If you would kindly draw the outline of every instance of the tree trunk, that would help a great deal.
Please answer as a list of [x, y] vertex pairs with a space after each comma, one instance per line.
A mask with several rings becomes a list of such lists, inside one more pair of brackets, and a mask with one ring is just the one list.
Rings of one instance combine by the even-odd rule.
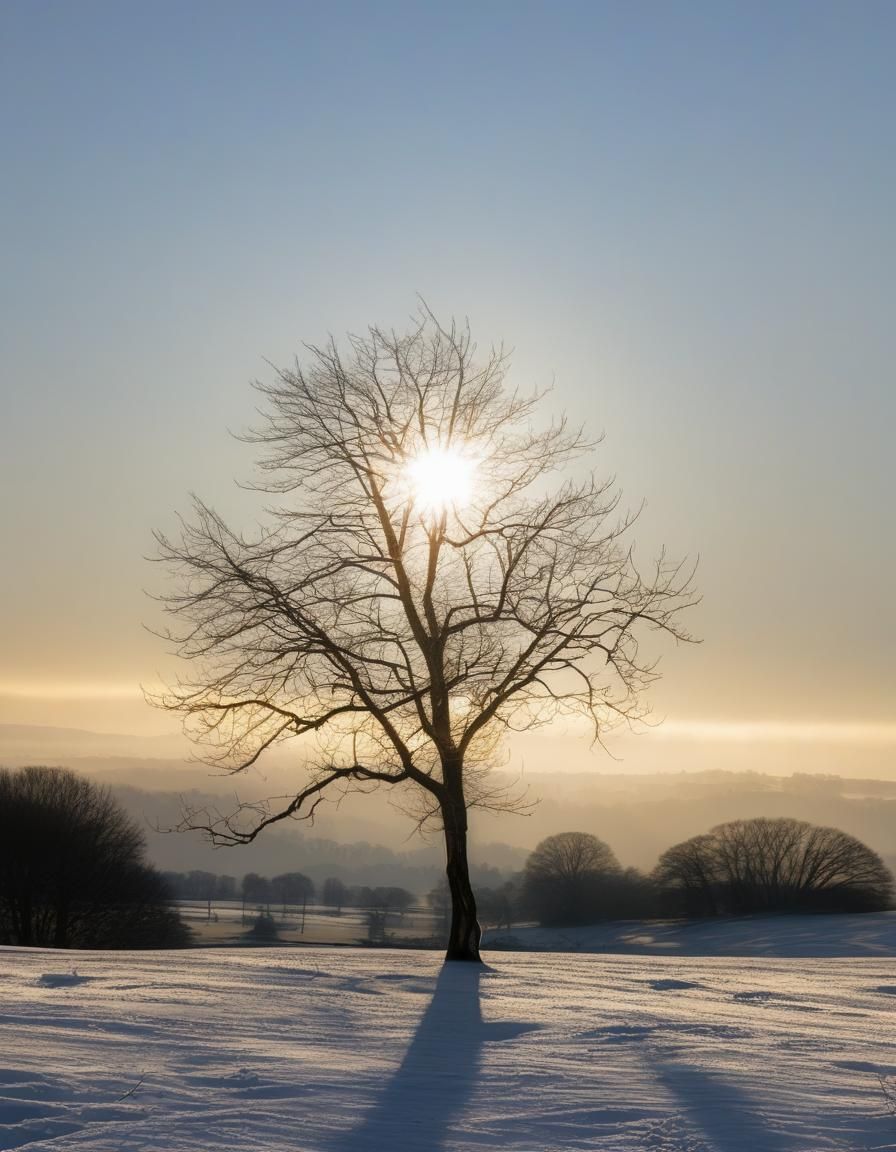
[[446, 845], [446, 870], [451, 898], [452, 911], [450, 932], [445, 959], [449, 961], [481, 962], [479, 947], [481, 932], [477, 917], [475, 899], [470, 881], [467, 854], [467, 829], [466, 810], [462, 796], [453, 803], [447, 800], [442, 807], [442, 812]]

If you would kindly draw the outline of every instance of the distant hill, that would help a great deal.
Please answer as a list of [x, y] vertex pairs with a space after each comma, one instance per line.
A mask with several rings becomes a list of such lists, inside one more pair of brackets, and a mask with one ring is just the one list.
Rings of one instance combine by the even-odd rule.
[[130, 734], [98, 732], [75, 728], [33, 725], [0, 723], [0, 763], [15, 766], [50, 759], [78, 759], [96, 757], [179, 758], [187, 754], [187, 747], [183, 737], [178, 733], [155, 736], [138, 736]]
[[[896, 781], [811, 774], [771, 775], [746, 771], [714, 771], [636, 773], [595, 771], [578, 773], [527, 772], [519, 777], [535, 804], [528, 815], [471, 813], [472, 851], [504, 871], [517, 868], [540, 840], [558, 831], [590, 831], [608, 842], [623, 864], [649, 869], [668, 846], [734, 818], [761, 816], [788, 816], [843, 828], [891, 860], [896, 860]], [[407, 855], [422, 852], [438, 872], [441, 849], [437, 835], [421, 841], [412, 819], [394, 807], [410, 797], [385, 790], [321, 805], [313, 825], [298, 821], [278, 825], [251, 846], [214, 852], [197, 834], [158, 834], [152, 827], [177, 824], [185, 792], [196, 802], [214, 803], [228, 811], [238, 801], [293, 796], [303, 777], [302, 750], [284, 747], [247, 772], [233, 775], [187, 759], [181, 736], [142, 737], [69, 728], [0, 724], [0, 764], [48, 763], [66, 765], [112, 787], [149, 830], [151, 854], [162, 867], [180, 870], [198, 867], [238, 875], [250, 870], [270, 873], [300, 866], [304, 840], [314, 838], [334, 845], [380, 847], [403, 857], [397, 872], [405, 870]], [[411, 884], [397, 878], [390, 862], [377, 882]], [[375, 856], [362, 853], [351, 866], [361, 872]]]
[[816, 775], [769, 776], [760, 773], [708, 772], [643, 775], [565, 775], [533, 774], [526, 777], [531, 797], [539, 801], [526, 821], [484, 813], [475, 814], [472, 825], [483, 840], [505, 840], [518, 845], [524, 835], [530, 847], [547, 835], [566, 829], [593, 832], [610, 844], [623, 864], [649, 869], [666, 848], [721, 823], [740, 818], [788, 816], [818, 824], [838, 827], [854, 835], [885, 856], [896, 856], [896, 781], [848, 779]]
[[[533, 782], [532, 795], [543, 797], [528, 816], [471, 812], [471, 852], [475, 858], [508, 872], [519, 868], [540, 839], [556, 832], [574, 830], [592, 832], [608, 842], [624, 865], [650, 869], [668, 846], [729, 820], [755, 816], [789, 816], [840, 828], [858, 837], [893, 863], [896, 858], [896, 787], [892, 781], [860, 781], [796, 777], [786, 778], [716, 773], [672, 777], [592, 777], [575, 782], [541, 777]], [[442, 850], [437, 833], [422, 841], [409, 817], [394, 810], [385, 791], [322, 805], [313, 824], [289, 821], [273, 827], [250, 846], [213, 851], [197, 834], [151, 835], [152, 855], [167, 868], [202, 868], [236, 874], [251, 870], [270, 872], [296, 867], [308, 841], [319, 838], [333, 844], [382, 846], [402, 856], [440, 862]], [[184, 794], [191, 805], [212, 804], [224, 810], [233, 808], [237, 792], [242, 800], [283, 793], [284, 778], [209, 779], [198, 766], [168, 766], [164, 777], [178, 781], [177, 790], [153, 789], [151, 771], [144, 771], [139, 789], [126, 782], [132, 771], [97, 776], [111, 782], [127, 807], [150, 824], [173, 826], [179, 820]], [[415, 886], [405, 880], [383, 878], [376, 882]], [[301, 774], [285, 774], [297, 782]]]

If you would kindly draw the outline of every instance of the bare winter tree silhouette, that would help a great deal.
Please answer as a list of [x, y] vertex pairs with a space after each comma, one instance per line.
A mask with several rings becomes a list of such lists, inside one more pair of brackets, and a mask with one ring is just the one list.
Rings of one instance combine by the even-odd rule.
[[204, 829], [219, 843], [245, 843], [277, 820], [310, 818], [324, 797], [350, 789], [393, 788], [421, 819], [437, 819], [444, 833], [452, 913], [447, 959], [479, 960], [479, 933], [467, 862], [467, 812], [471, 806], [511, 807], [516, 799], [488, 777], [503, 730], [531, 728], [564, 713], [586, 717], [598, 739], [608, 724], [638, 716], [640, 694], [655, 676], [653, 661], [638, 651], [642, 630], [652, 628], [684, 638], [679, 615], [693, 600], [690, 572], [661, 556], [645, 575], [636, 564], [628, 540], [634, 516], [621, 514], [610, 482], [568, 472], [592, 447], [564, 418], [534, 429], [539, 396], [525, 397], [505, 386], [507, 356], [496, 348], [478, 360], [467, 327], [443, 327], [426, 308], [405, 335], [373, 327], [342, 350], [334, 343], [307, 349], [308, 360], [257, 386], [266, 404], [264, 423], [247, 438], [262, 449], [263, 489], [281, 497], [267, 527], [251, 537], [235, 531], [201, 501], [177, 539], [159, 535], [160, 554], [176, 571], [178, 589], [164, 599], [174, 620], [168, 635], [197, 671], [158, 701], [183, 714], [188, 732], [206, 745], [208, 758], [238, 771], [254, 763], [267, 748], [292, 736], [315, 736], [318, 752], [293, 796], [229, 813], [188, 811], [183, 826]]

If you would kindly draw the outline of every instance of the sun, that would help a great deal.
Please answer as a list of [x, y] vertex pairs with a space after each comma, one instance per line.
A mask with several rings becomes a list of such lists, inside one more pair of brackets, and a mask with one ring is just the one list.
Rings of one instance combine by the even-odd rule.
[[429, 448], [408, 462], [407, 473], [411, 497], [415, 506], [425, 512], [440, 513], [451, 508], [458, 509], [468, 504], [473, 496], [476, 467], [475, 461], [456, 449], [448, 448]]

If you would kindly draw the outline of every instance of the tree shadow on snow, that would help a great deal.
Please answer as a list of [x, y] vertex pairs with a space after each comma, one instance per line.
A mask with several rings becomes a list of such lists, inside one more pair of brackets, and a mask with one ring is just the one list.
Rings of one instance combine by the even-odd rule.
[[512, 1039], [530, 1030], [535, 1026], [519, 1023], [486, 1023], [482, 1018], [479, 981], [491, 971], [478, 965], [448, 964], [440, 971], [434, 992], [401, 1063], [377, 1101], [360, 1125], [329, 1145], [331, 1152], [370, 1152], [374, 1149], [400, 1149], [404, 1152], [440, 1152], [452, 1126], [468, 1102], [478, 1078], [478, 1067], [484, 1043]]
[[789, 1152], [795, 1147], [786, 1136], [769, 1128], [762, 1117], [756, 1114], [756, 1102], [726, 1079], [708, 1073], [692, 1065], [670, 1061], [660, 1061], [653, 1067], [659, 1080], [680, 1102], [682, 1113], [718, 1152]]

